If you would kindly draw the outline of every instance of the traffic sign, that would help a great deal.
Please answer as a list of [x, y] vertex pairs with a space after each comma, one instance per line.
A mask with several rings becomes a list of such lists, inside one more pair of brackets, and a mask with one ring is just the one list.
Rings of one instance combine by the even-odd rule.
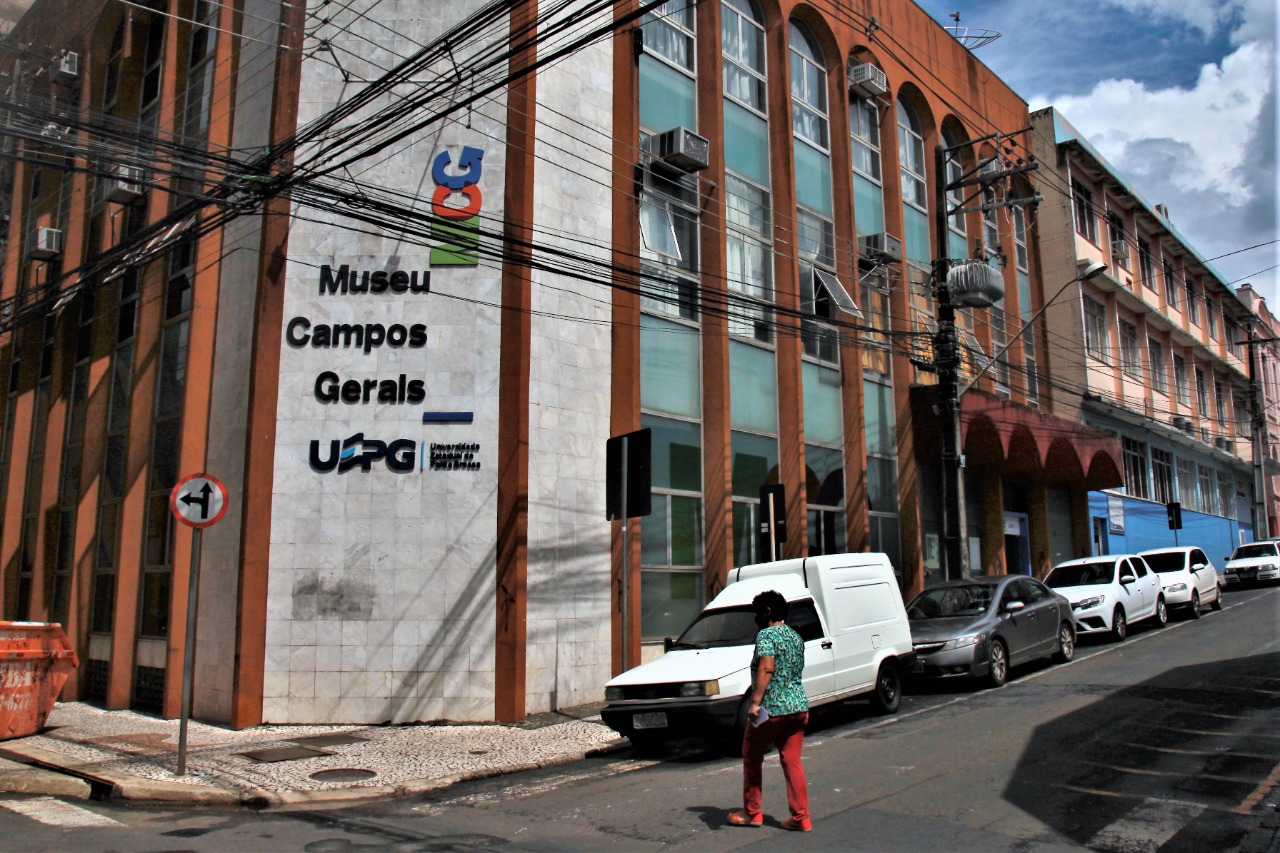
[[180, 481], [171, 491], [170, 506], [172, 512], [179, 522], [197, 529], [208, 527], [220, 520], [226, 510], [228, 502], [226, 487], [216, 478], [209, 474], [202, 473], [189, 476]]

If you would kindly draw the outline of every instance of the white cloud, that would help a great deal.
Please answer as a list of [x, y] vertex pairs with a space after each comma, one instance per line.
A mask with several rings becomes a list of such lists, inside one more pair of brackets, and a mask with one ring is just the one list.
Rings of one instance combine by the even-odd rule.
[[1238, 45], [1250, 41], [1273, 41], [1275, 36], [1276, 6], [1275, 0], [1103, 0], [1103, 2], [1122, 8], [1132, 13], [1148, 16], [1157, 22], [1171, 22], [1184, 23], [1211, 37], [1221, 26], [1230, 26], [1232, 42]]
[[[1216, 189], [1238, 204], [1251, 198], [1256, 185], [1238, 168], [1245, 164], [1251, 133], [1273, 81], [1271, 46], [1250, 41], [1235, 50], [1218, 65], [1204, 65], [1194, 87], [1153, 89], [1133, 80], [1103, 80], [1086, 95], [1032, 98], [1034, 108], [1052, 103], [1122, 172], [1145, 170], [1142, 163], [1128, 162], [1130, 150], [1144, 147], [1135, 143], [1157, 139], [1181, 143], [1186, 155], [1176, 160], [1176, 173], [1169, 176], [1174, 186], [1189, 191]], [[1151, 2], [1155, 0], [1129, 0], [1133, 2]]]

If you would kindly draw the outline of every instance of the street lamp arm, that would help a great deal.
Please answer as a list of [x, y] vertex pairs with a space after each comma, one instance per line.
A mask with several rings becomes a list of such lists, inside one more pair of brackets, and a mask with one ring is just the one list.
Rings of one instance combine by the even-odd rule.
[[1026, 333], [1047, 309], [1051, 305], [1072, 285], [1095, 277], [1106, 269], [1106, 265], [1096, 262], [1090, 264], [1083, 272], [1067, 282], [1028, 319], [1023, 325], [969, 382], [959, 390], [957, 397], [962, 396], [986, 374], [989, 369], [1001, 359], [1021, 336]]

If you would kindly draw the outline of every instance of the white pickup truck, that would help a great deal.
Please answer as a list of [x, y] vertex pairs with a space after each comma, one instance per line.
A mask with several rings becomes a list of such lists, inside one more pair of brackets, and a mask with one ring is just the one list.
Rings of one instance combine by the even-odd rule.
[[745, 721], [756, 629], [751, 601], [760, 592], [773, 589], [789, 601], [788, 623], [805, 641], [804, 684], [811, 708], [867, 693], [878, 711], [891, 714], [899, 707], [902, 675], [909, 670], [915, 655], [903, 601], [889, 559], [882, 553], [856, 553], [792, 559], [745, 566], [729, 572], [728, 583], [662, 657], [618, 675], [607, 683], [602, 718], [611, 728], [638, 744], [691, 735], [718, 734], [739, 737]]

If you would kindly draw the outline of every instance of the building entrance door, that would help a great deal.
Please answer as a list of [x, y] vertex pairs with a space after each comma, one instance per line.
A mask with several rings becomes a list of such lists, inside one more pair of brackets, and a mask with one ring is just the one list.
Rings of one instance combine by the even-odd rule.
[[1031, 570], [1028, 515], [1023, 513], [1004, 511], [1004, 534], [1005, 566], [1007, 574], [1030, 574]]

